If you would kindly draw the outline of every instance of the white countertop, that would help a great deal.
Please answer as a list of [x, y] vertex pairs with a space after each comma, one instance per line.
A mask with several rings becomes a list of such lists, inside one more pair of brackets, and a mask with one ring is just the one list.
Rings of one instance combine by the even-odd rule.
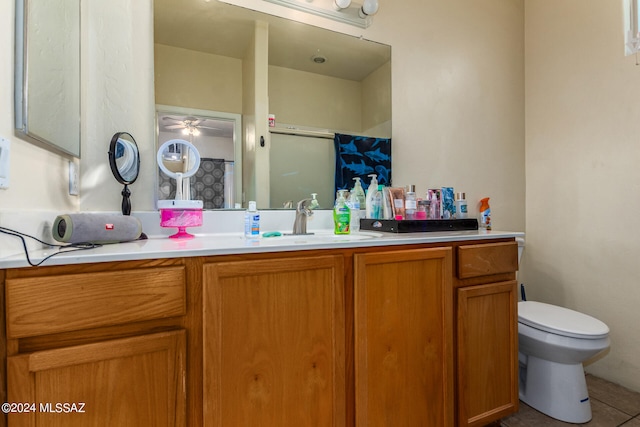
[[[199, 234], [189, 230], [196, 238], [185, 240], [171, 239], [165, 236], [154, 236], [146, 240], [106, 245], [91, 249], [58, 254], [44, 261], [43, 266], [164, 258], [276, 252], [291, 251], [386, 246], [413, 244], [523, 237], [523, 232], [491, 231], [486, 230], [412, 233], [383, 233], [364, 231], [344, 236], [335, 236], [331, 230], [315, 230], [315, 235], [305, 236], [284, 236], [246, 240], [241, 233], [221, 233]], [[29, 267], [24, 254], [15, 254], [0, 258], [0, 269], [11, 268]], [[38, 249], [29, 251], [30, 261], [37, 263], [58, 250], [54, 249]]]

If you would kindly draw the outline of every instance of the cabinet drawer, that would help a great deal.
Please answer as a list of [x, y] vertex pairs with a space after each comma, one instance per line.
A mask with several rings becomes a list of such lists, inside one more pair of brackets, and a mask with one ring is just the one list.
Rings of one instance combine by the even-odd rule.
[[186, 310], [185, 267], [176, 266], [65, 275], [7, 279], [6, 290], [7, 338], [18, 338], [93, 328], [184, 315]]
[[458, 247], [457, 256], [457, 274], [458, 278], [463, 279], [496, 274], [515, 272], [518, 268], [518, 247], [517, 242], [492, 243], [471, 245], [462, 245]]

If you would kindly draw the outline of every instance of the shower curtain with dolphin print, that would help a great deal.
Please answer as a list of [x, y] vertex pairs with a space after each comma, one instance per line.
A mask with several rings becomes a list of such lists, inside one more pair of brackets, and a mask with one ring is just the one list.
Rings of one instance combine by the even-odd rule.
[[363, 189], [366, 191], [371, 181], [370, 174], [376, 174], [379, 185], [391, 186], [391, 139], [349, 135], [335, 133], [334, 142], [336, 153], [335, 184], [335, 191], [342, 189], [352, 189], [355, 183], [353, 178], [360, 177]]

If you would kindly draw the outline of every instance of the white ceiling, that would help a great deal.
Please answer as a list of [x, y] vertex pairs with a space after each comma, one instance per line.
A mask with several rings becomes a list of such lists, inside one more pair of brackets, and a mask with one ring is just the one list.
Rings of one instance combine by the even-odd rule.
[[[261, 20], [269, 23], [269, 64], [351, 80], [360, 81], [376, 69], [390, 60], [390, 47], [381, 44], [342, 34], [227, 4], [214, 0], [207, 2], [203, 0], [154, 0], [154, 38], [156, 43], [193, 50], [242, 59], [253, 35], [254, 21]], [[328, 59], [324, 64], [316, 64], [311, 59], [318, 51]]]

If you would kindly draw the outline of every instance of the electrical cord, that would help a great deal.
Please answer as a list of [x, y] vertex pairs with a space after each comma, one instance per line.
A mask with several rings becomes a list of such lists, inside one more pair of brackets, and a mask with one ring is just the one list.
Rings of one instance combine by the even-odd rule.
[[[17, 237], [21, 240], [24, 250], [27, 262], [32, 266], [39, 266], [51, 257], [61, 254], [77, 251], [97, 248], [102, 246], [101, 244], [87, 243], [75, 243], [66, 245], [52, 244], [41, 240], [33, 236], [14, 230], [0, 226], [0, 233], [6, 234], [12, 236]], [[30, 258], [25, 237], [32, 239], [42, 244], [54, 248], [58, 248], [58, 251], [51, 254], [36, 263], [32, 262]], [[72, 248], [68, 250], [63, 250], [66, 248]]]

